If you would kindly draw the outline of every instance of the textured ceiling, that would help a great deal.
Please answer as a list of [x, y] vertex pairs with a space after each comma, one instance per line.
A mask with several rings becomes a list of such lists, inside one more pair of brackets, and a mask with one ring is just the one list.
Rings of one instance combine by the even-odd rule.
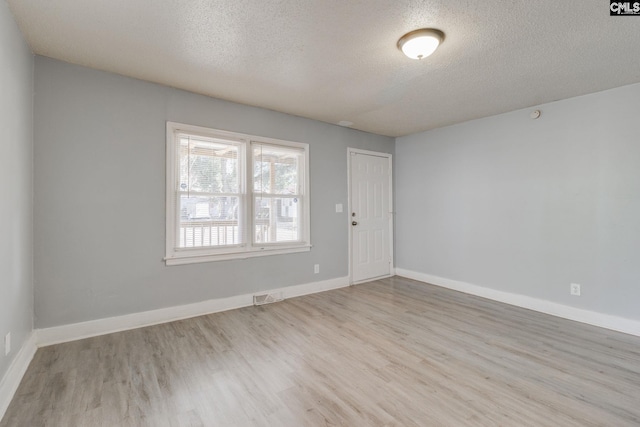
[[[602, 0], [468, 0], [394, 1], [334, 0], [108, 0], [7, 0], [34, 53], [233, 101], [333, 123], [353, 121], [353, 128], [384, 135], [399, 136], [640, 81], [640, 17], [609, 17], [608, 4]], [[421, 61], [407, 59], [396, 47], [397, 39], [406, 32], [423, 27], [435, 27], [447, 33], [445, 41], [434, 55]]]

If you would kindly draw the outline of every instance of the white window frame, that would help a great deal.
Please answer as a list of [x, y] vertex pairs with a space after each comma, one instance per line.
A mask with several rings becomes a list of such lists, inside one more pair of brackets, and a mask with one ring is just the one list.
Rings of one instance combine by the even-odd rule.
[[[166, 126], [166, 254], [165, 259], [166, 265], [175, 265], [248, 258], [271, 255], [285, 254], [310, 251], [310, 234], [309, 147], [306, 143], [295, 142], [238, 133], [167, 121]], [[244, 184], [240, 184], [245, 210], [238, 216], [246, 230], [245, 237], [246, 241], [240, 245], [217, 247], [177, 248], [178, 230], [180, 223], [177, 200], [178, 194], [177, 185], [179, 160], [177, 155], [178, 133], [184, 133], [208, 137], [225, 139], [243, 144], [244, 159], [239, 160], [244, 163]], [[287, 148], [293, 147], [304, 150], [304, 159], [302, 193], [302, 214], [300, 220], [300, 241], [292, 242], [254, 243], [255, 226], [254, 221], [254, 204], [252, 151], [252, 143], [266, 144]]]

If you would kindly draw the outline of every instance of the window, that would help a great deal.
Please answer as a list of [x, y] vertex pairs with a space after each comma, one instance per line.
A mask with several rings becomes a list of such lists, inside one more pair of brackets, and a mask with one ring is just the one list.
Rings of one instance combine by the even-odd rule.
[[306, 251], [310, 248], [309, 235], [308, 144], [277, 140], [175, 123], [167, 122], [167, 221], [166, 264], [170, 265]]

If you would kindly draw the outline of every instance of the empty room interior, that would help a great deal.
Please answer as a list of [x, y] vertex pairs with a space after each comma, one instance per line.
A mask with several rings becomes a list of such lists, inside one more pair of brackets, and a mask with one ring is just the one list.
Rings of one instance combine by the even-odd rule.
[[351, 1], [151, 1], [0, 0], [0, 236], [0, 426], [640, 426], [640, 3], [609, 1], [447, 1], [443, 0]]

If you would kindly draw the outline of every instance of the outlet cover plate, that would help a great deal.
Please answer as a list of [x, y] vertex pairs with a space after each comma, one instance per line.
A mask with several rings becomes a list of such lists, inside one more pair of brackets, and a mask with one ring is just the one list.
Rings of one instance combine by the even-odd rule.
[[581, 294], [581, 286], [580, 284], [572, 283], [570, 285], [570, 294], [574, 296], [580, 296]]

